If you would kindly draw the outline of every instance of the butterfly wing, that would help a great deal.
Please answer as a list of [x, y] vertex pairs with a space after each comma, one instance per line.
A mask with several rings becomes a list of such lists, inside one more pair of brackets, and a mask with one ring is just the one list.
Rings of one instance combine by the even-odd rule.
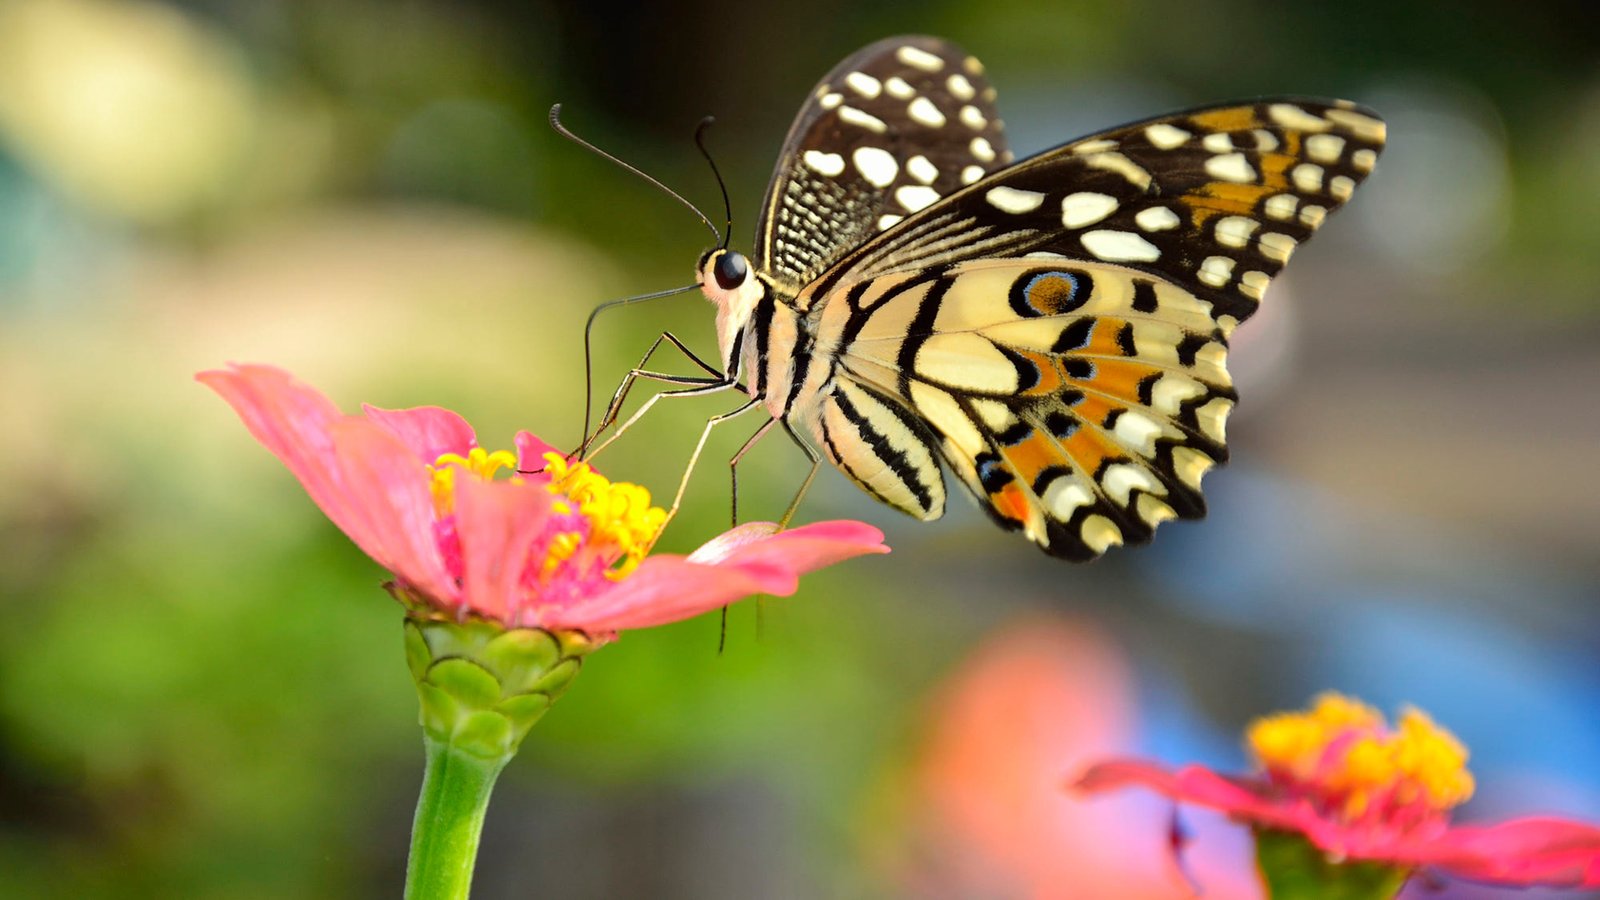
[[990, 87], [980, 62], [946, 40], [908, 35], [876, 42], [847, 58], [824, 77], [808, 97], [786, 138], [763, 204], [754, 254], [755, 267], [794, 294], [847, 252], [885, 228], [1011, 161]]
[[[1002, 170], [919, 212], [850, 253], [802, 292], [796, 305], [816, 310], [815, 358], [802, 364], [827, 366], [825, 373], [797, 372], [825, 388], [789, 414], [823, 436], [829, 422], [852, 425], [855, 439], [829, 448], [830, 458], [879, 496], [925, 519], [939, 512], [928, 503], [942, 457], [995, 519], [1064, 558], [1091, 559], [1112, 545], [1147, 541], [1161, 520], [1203, 516], [1200, 478], [1226, 457], [1225, 422], [1235, 398], [1225, 365], [1228, 335], [1256, 309], [1270, 279], [1369, 173], [1383, 142], [1383, 124], [1371, 113], [1347, 104], [1284, 100], [1199, 110], [1144, 122], [1074, 142]], [[836, 408], [860, 393], [881, 405], [850, 420]]]

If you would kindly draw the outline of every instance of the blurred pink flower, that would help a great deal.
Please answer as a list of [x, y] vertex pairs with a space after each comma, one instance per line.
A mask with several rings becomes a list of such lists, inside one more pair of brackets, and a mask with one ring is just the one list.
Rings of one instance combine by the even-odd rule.
[[[1170, 804], [1137, 798], [1109, 805], [1085, 805], [1060, 792], [1061, 779], [1099, 756], [1126, 750], [1135, 744], [1139, 714], [1129, 665], [1117, 647], [1096, 627], [1057, 618], [1029, 617], [987, 638], [930, 697], [928, 722], [904, 784], [895, 789], [899, 827], [880, 832], [897, 836], [881, 850], [901, 896], [920, 898], [1117, 898], [1121, 900], [1186, 900], [1193, 896], [1189, 883], [1171, 861], [1164, 829], [1171, 823]], [[1242, 900], [1259, 896], [1250, 875], [1247, 844], [1210, 839], [1191, 862], [1207, 884], [1206, 900]], [[1195, 822], [1209, 838], [1219, 820]]]
[[[598, 634], [676, 622], [754, 594], [789, 595], [797, 589], [799, 575], [862, 554], [888, 552], [878, 529], [853, 521], [823, 522], [780, 532], [770, 523], [751, 523], [728, 531], [687, 556], [647, 555], [666, 517], [642, 487], [605, 479], [583, 462], [573, 464], [527, 431], [516, 435], [517, 454], [485, 451], [460, 415], [434, 406], [391, 411], [365, 406], [363, 416], [344, 415], [324, 396], [277, 367], [235, 365], [196, 375], [234, 408], [252, 434], [298, 478], [318, 507], [365, 552], [394, 576], [396, 595], [414, 609], [431, 609], [447, 617], [479, 616], [512, 627], [572, 629]], [[500, 468], [515, 474], [494, 480]]]
[[1226, 776], [1193, 764], [1174, 770], [1157, 764], [1119, 758], [1090, 766], [1075, 784], [1079, 791], [1096, 794], [1139, 785], [1176, 800], [1214, 809], [1258, 828], [1298, 833], [1333, 859], [1376, 862], [1402, 869], [1426, 868], [1467, 880], [1515, 886], [1600, 887], [1600, 827], [1554, 818], [1525, 818], [1489, 826], [1450, 827], [1449, 810], [1469, 798], [1474, 784], [1465, 767], [1466, 749], [1420, 711], [1408, 710], [1392, 730], [1376, 710], [1336, 694], [1326, 694], [1306, 713], [1285, 713], [1258, 720], [1250, 729], [1248, 742], [1265, 775], [1252, 778]]

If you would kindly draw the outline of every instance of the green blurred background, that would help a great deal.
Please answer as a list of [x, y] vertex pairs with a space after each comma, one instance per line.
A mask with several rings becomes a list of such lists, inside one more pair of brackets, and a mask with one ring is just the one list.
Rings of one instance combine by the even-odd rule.
[[[801, 518], [859, 517], [885, 527], [896, 552], [814, 576], [793, 599], [733, 609], [727, 651], [718, 655], [716, 616], [628, 636], [600, 654], [523, 747], [490, 810], [479, 897], [1184, 897], [1163, 860], [1166, 809], [1140, 800], [1077, 803], [1057, 787], [1092, 752], [1136, 752], [1237, 767], [1242, 723], [1328, 687], [1428, 709], [1474, 748], [1482, 790], [1465, 817], [1558, 811], [1600, 819], [1600, 555], [1600, 414], [1600, 26], [1587, 3], [956, 2], [654, 5], [353, 0], [0, 0], [0, 609], [0, 897], [395, 897], [422, 761], [396, 606], [377, 588], [381, 578], [191, 373], [232, 360], [283, 364], [345, 406], [442, 404], [464, 412], [491, 447], [523, 428], [575, 445], [581, 420], [582, 318], [600, 300], [687, 283], [706, 235], [684, 209], [549, 132], [545, 112], [560, 100], [569, 126], [716, 210], [716, 191], [689, 137], [705, 113], [744, 241], [784, 129], [817, 77], [862, 43], [913, 30], [952, 37], [986, 62], [1019, 154], [1164, 109], [1273, 92], [1351, 97], [1389, 117], [1391, 147], [1360, 197], [1302, 254], [1238, 338], [1234, 465], [1209, 477], [1210, 520], [1167, 526], [1154, 545], [1081, 568], [1047, 559], [958, 500], [941, 523], [912, 524], [825, 471]], [[704, 417], [729, 407], [727, 398], [666, 403], [601, 461], [608, 474], [671, 491]], [[607, 390], [664, 327], [713, 352], [709, 306], [692, 294], [601, 319], [596, 382]], [[666, 545], [684, 551], [726, 525], [725, 459], [745, 436], [743, 424], [716, 438]], [[744, 512], [774, 518], [796, 485], [803, 458], [774, 438], [740, 470]], [[1254, 897], [1238, 832], [1201, 815], [1196, 851], [1214, 897]], [[1435, 896], [1502, 896], [1456, 885]]]

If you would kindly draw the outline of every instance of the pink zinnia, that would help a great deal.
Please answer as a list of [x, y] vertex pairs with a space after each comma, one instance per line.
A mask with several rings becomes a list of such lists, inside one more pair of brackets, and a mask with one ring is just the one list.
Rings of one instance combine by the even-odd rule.
[[1525, 818], [1488, 826], [1450, 826], [1450, 810], [1470, 797], [1475, 785], [1465, 766], [1467, 752], [1460, 742], [1418, 710], [1407, 710], [1393, 729], [1376, 710], [1332, 692], [1319, 697], [1312, 710], [1265, 717], [1251, 725], [1247, 741], [1264, 774], [1257, 777], [1229, 777], [1194, 764], [1175, 769], [1138, 760], [1113, 760], [1093, 765], [1076, 781], [1076, 789], [1093, 794], [1139, 785], [1176, 800], [1219, 810], [1258, 829], [1299, 834], [1334, 861], [1371, 862], [1405, 871], [1426, 868], [1467, 880], [1517, 886], [1600, 887], [1600, 827], [1556, 818]]
[[273, 366], [235, 365], [196, 376], [233, 406], [253, 435], [289, 468], [322, 511], [364, 551], [394, 576], [394, 592], [413, 610], [459, 619], [476, 616], [512, 628], [572, 629], [598, 636], [685, 619], [754, 594], [788, 595], [796, 591], [799, 575], [861, 554], [887, 552], [880, 531], [863, 523], [837, 520], [781, 531], [767, 522], [733, 528], [688, 555], [647, 555], [667, 517], [639, 486], [606, 480], [584, 462], [572, 463], [527, 431], [516, 435], [517, 453], [485, 451], [460, 415], [434, 406], [391, 411], [364, 406], [364, 415], [345, 415], [320, 393]]

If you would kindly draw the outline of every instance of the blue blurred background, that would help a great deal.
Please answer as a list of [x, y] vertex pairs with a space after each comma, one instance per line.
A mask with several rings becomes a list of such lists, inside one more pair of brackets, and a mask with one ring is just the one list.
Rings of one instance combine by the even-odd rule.
[[[706, 235], [680, 207], [550, 133], [545, 111], [561, 100], [568, 125], [715, 209], [715, 189], [689, 138], [705, 113], [745, 238], [787, 122], [819, 75], [860, 44], [914, 30], [952, 37], [986, 62], [1019, 154], [1164, 109], [1273, 92], [1351, 97], [1387, 115], [1391, 144], [1371, 182], [1278, 282], [1233, 354], [1243, 402], [1230, 427], [1235, 463], [1209, 478], [1210, 519], [1165, 527], [1154, 545], [1080, 568], [1046, 558], [962, 502], [931, 527], [900, 518], [825, 471], [801, 518], [859, 517], [885, 527], [896, 552], [814, 576], [794, 599], [736, 609], [720, 656], [715, 617], [631, 635], [597, 656], [508, 770], [490, 813], [478, 897], [1184, 897], [1164, 854], [1167, 809], [1143, 797], [1075, 801], [1058, 786], [1094, 753], [1129, 752], [1242, 768], [1242, 725], [1328, 688], [1426, 709], [1470, 745], [1481, 789], [1462, 819], [1554, 812], [1600, 819], [1600, 470], [1600, 252], [1600, 27], [1587, 3], [1030, 3], [812, 1], [769, 10], [704, 2], [639, 10], [602, 4], [341, 0], [0, 0], [0, 610], [0, 892], [6, 896], [255, 898], [396, 896], [422, 760], [396, 608], [378, 588], [380, 577], [191, 374], [232, 359], [283, 364], [346, 406], [443, 404], [464, 412], [492, 447], [526, 426], [557, 444], [576, 444], [581, 416], [581, 321], [597, 301], [686, 283]], [[726, 399], [666, 403], [601, 460], [607, 473], [670, 492], [703, 420]], [[692, 295], [614, 314], [598, 328], [597, 381], [608, 388], [664, 327], [711, 352], [710, 307]], [[666, 543], [683, 551], [726, 525], [725, 460], [745, 434], [719, 434]], [[1255, 897], [1239, 829], [1197, 813], [1196, 865], [1214, 897]], [[741, 468], [742, 510], [775, 518], [796, 486], [803, 458], [776, 438]], [[1450, 885], [1440, 897], [1511, 896]]]

